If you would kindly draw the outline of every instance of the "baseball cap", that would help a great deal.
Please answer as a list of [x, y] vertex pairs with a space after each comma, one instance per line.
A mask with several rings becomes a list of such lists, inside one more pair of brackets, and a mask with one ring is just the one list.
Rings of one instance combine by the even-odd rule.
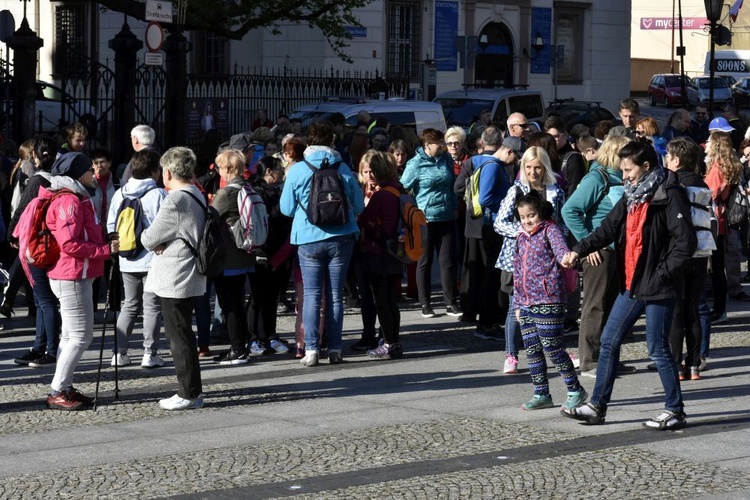
[[503, 140], [501, 145], [510, 149], [513, 150], [519, 160], [523, 155], [525, 148], [523, 142], [520, 138], [516, 137], [507, 137], [503, 139]]
[[719, 130], [725, 132], [730, 132], [736, 130], [728, 122], [725, 118], [721, 117], [717, 117], [712, 120], [709, 125], [709, 131]]

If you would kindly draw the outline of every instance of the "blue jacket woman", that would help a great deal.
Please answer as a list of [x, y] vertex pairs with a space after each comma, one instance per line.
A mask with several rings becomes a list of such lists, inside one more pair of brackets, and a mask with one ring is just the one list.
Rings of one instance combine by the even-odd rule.
[[428, 128], [423, 131], [421, 138], [423, 145], [417, 149], [415, 157], [408, 161], [401, 179], [404, 188], [412, 192], [416, 199], [418, 207], [423, 211], [428, 222], [427, 248], [417, 264], [417, 281], [419, 300], [422, 307], [422, 316], [427, 318], [436, 316], [430, 305], [431, 279], [431, 268], [433, 256], [437, 249], [441, 271], [441, 280], [447, 315], [461, 316], [456, 287], [456, 263], [457, 259], [455, 231], [458, 208], [457, 198], [453, 190], [454, 178], [454, 165], [452, 156], [446, 152], [443, 132]]

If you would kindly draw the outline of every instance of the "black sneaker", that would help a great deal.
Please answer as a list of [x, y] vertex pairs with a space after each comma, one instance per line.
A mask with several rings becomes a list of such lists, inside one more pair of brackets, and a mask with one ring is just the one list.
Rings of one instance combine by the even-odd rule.
[[222, 365], [234, 365], [245, 364], [249, 362], [249, 353], [246, 349], [238, 350], [234, 350], [233, 348], [220, 356], [215, 357], [214, 360], [218, 362]]
[[567, 333], [571, 333], [579, 330], [579, 326], [578, 321], [569, 319], [566, 319], [564, 323], [563, 331], [567, 334]]
[[355, 351], [368, 351], [374, 349], [378, 347], [378, 343], [376, 339], [362, 338], [351, 346], [350, 348]]
[[28, 366], [31, 362], [36, 360], [44, 355], [44, 353], [30, 349], [29, 352], [18, 358], [14, 359], [14, 363], [20, 365], [24, 366]]
[[454, 317], [458, 317], [462, 316], [462, 312], [458, 304], [451, 304], [453, 305], [449, 305], [446, 309], [446, 314]]
[[28, 364], [29, 367], [39, 368], [47, 366], [51, 366], [56, 364], [56, 357], [46, 353], [31, 361]]
[[422, 317], [427, 318], [432, 318], [436, 316], [436, 315], [432, 308], [428, 305], [424, 305], [421, 307], [421, 311]]

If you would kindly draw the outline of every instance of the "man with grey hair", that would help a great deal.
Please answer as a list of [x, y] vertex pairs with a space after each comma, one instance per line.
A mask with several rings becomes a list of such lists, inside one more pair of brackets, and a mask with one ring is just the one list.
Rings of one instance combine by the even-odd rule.
[[[132, 149], [136, 152], [143, 150], [150, 150], [157, 151], [154, 147], [155, 139], [155, 130], [149, 126], [144, 124], [136, 125], [130, 132]], [[120, 185], [124, 185], [131, 177], [131, 173], [132, 167], [129, 161], [120, 176]]]

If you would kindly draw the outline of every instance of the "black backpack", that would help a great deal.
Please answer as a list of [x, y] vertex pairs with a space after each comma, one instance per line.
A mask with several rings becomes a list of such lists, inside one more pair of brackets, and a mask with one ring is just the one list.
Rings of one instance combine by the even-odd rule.
[[349, 205], [343, 180], [338, 171], [340, 161], [330, 164], [328, 158], [324, 158], [318, 169], [306, 160], [303, 161], [313, 172], [308, 206], [305, 211], [310, 222], [317, 226], [341, 226], [348, 222]]
[[197, 249], [192, 246], [188, 241], [183, 238], [182, 239], [196, 258], [197, 260], [197, 269], [198, 273], [208, 277], [214, 277], [222, 273], [224, 269], [224, 262], [226, 235], [226, 225], [221, 219], [221, 217], [215, 208], [206, 203], [202, 202], [194, 195], [186, 191], [185, 193], [195, 200], [206, 212], [206, 222]]

